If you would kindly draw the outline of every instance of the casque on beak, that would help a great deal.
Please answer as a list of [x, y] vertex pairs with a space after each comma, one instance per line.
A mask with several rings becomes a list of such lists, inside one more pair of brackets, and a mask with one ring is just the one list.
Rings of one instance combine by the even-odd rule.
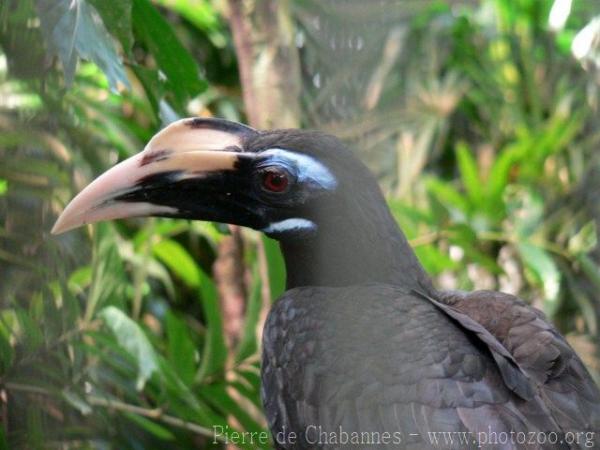
[[[93, 181], [70, 202], [57, 220], [52, 230], [52, 234], [59, 234], [83, 225], [100, 221], [131, 217], [154, 216], [193, 217], [190, 201], [205, 202], [204, 209], [200, 208], [199, 218], [207, 220], [226, 220], [227, 216], [217, 211], [211, 212], [215, 207], [214, 197], [219, 195], [218, 189], [227, 185], [220, 178], [235, 172], [242, 159], [252, 157], [241, 152], [245, 140], [258, 132], [242, 124], [219, 119], [192, 118], [179, 120], [162, 130], [151, 139], [142, 152], [118, 164]], [[177, 195], [170, 187], [177, 183], [186, 187], [184, 194], [193, 195], [193, 199], [182, 199], [172, 198]], [[202, 180], [211, 180], [204, 183], [207, 189], [201, 189]], [[199, 181], [191, 187], [194, 180]]]

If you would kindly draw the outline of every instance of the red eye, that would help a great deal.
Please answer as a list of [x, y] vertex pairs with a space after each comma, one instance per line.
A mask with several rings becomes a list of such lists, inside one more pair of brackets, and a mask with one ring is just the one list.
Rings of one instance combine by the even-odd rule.
[[271, 169], [263, 172], [262, 182], [263, 188], [268, 191], [276, 193], [280, 193], [286, 191], [289, 185], [289, 181], [287, 173], [283, 171]]

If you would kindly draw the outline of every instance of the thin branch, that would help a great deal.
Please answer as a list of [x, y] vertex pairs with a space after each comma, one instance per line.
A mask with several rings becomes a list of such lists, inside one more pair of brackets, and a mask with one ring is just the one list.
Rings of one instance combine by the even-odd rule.
[[160, 408], [150, 409], [141, 407], [116, 400], [109, 399], [87, 394], [86, 401], [92, 405], [104, 407], [120, 411], [129, 412], [152, 419], [157, 420], [175, 427], [181, 428], [187, 430], [196, 434], [216, 439], [222, 442], [226, 442], [221, 436], [215, 435], [214, 431], [210, 429], [194, 423], [180, 419], [176, 417], [164, 414]]
[[[132, 413], [155, 420], [162, 422], [169, 425], [187, 430], [193, 433], [225, 442], [224, 438], [215, 434], [213, 430], [194, 423], [170, 415], [164, 414], [160, 408], [150, 409], [127, 403], [118, 400], [110, 399], [94, 395], [85, 395], [85, 401], [91, 405], [103, 407], [119, 411]], [[15, 391], [47, 396], [57, 398], [58, 394], [42, 387], [10, 382], [4, 383], [4, 388], [9, 391]]]

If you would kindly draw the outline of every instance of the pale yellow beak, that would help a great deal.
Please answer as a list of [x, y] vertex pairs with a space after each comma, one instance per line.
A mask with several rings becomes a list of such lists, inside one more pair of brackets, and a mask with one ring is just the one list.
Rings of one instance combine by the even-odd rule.
[[142, 201], [126, 202], [115, 200], [119, 196], [135, 189], [144, 179], [160, 173], [176, 173], [179, 179], [190, 177], [200, 177], [211, 172], [235, 170], [244, 139], [256, 131], [243, 125], [217, 119], [182, 119], [170, 125], [158, 133], [151, 139], [142, 152], [118, 164], [97, 178], [75, 197], [60, 215], [51, 231], [55, 235], [83, 225], [100, 221], [131, 217], [157, 215], [166, 215], [177, 212], [173, 208]]

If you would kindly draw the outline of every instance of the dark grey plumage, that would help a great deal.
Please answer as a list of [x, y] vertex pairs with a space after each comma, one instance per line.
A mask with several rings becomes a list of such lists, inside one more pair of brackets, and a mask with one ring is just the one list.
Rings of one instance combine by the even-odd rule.
[[[386, 431], [399, 438], [387, 443], [358, 444], [353, 448], [507, 448], [547, 449], [590, 448], [581, 433], [580, 445], [554, 444], [510, 444], [485, 446], [486, 442], [494, 442], [494, 433], [523, 433], [530, 440], [533, 432], [563, 440], [565, 432], [589, 432], [600, 429], [600, 396], [582, 363], [565, 341], [541, 315], [512, 296], [484, 291], [468, 294], [442, 294], [437, 305], [420, 295], [392, 285], [367, 284], [360, 286], [336, 288], [316, 287], [297, 288], [287, 292], [272, 309], [265, 327], [263, 342], [263, 400], [274, 437], [283, 430], [296, 433], [298, 440], [293, 443], [279, 437], [278, 448], [303, 449], [353, 447], [332, 443], [316, 431], [334, 432], [332, 436], [341, 436], [340, 428], [347, 432], [376, 432], [380, 437]], [[515, 360], [520, 374], [519, 383], [530, 383], [531, 396], [526, 399], [507, 386], [490, 351], [492, 345], [507, 349]], [[461, 322], [460, 315], [467, 313], [488, 329], [491, 341], [487, 343]], [[431, 432], [437, 433], [438, 445], [433, 445]], [[449, 317], [445, 309], [457, 311], [456, 317]], [[451, 435], [453, 443], [445, 441]]]

